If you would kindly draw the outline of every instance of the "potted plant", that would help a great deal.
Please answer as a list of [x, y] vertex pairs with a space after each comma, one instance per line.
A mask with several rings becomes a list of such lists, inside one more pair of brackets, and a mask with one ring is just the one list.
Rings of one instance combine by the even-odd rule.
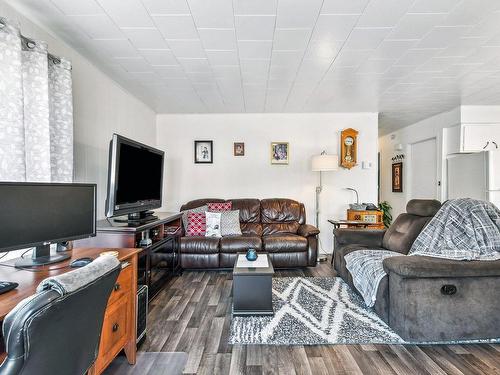
[[392, 221], [392, 216], [390, 212], [392, 208], [392, 206], [387, 201], [383, 201], [379, 203], [379, 208], [381, 212], [382, 210], [383, 216], [382, 220], [385, 227], [387, 228], [391, 225]]

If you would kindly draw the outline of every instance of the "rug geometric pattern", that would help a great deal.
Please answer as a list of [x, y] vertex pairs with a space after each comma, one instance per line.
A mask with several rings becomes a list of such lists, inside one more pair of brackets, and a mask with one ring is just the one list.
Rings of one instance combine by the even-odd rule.
[[391, 330], [376, 314], [372, 309], [366, 307], [362, 299], [340, 278], [304, 277], [288, 277], [284, 278], [273, 278], [273, 298], [274, 316], [263, 316], [233, 317], [229, 342], [233, 344], [265, 344], [288, 345], [343, 344], [377, 343], [384, 344], [401, 344], [405, 341]]

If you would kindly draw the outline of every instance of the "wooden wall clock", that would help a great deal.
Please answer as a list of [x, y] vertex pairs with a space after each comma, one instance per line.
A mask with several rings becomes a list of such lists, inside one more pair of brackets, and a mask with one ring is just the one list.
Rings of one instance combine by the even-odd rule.
[[348, 128], [341, 132], [341, 154], [340, 165], [345, 168], [350, 169], [357, 165], [357, 137], [359, 132], [352, 128]]

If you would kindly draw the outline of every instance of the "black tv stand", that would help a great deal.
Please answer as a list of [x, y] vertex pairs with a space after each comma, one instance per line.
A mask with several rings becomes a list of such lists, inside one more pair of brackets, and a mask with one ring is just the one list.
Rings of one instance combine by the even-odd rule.
[[34, 248], [31, 258], [23, 258], [15, 262], [15, 268], [26, 268], [45, 265], [57, 263], [70, 258], [70, 254], [62, 254], [60, 253], [52, 255], [50, 253], [50, 244], [46, 244]]
[[132, 213], [128, 213], [127, 218], [114, 218], [114, 221], [123, 223], [127, 223], [134, 226], [147, 223], [156, 220], [158, 220], [158, 217], [154, 215], [154, 211], [142, 211], [140, 212]]

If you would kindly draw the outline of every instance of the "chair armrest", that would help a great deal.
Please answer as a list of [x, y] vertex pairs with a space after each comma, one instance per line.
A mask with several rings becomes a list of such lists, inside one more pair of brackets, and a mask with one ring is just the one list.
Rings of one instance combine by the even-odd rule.
[[320, 230], [314, 226], [309, 224], [302, 224], [298, 229], [298, 235], [305, 237], [315, 236], [319, 234], [320, 232]]
[[389, 258], [383, 260], [383, 267], [387, 274], [393, 273], [398, 275], [403, 278], [438, 278], [461, 277], [469, 277], [500, 276], [500, 260], [494, 261], [461, 261], [444, 259], [421, 256], [398, 256]]
[[340, 245], [357, 244], [361, 245], [378, 247], [382, 247], [382, 243], [386, 230], [370, 230], [348, 229], [343, 229], [335, 229], [333, 232], [335, 239], [336, 244]]

